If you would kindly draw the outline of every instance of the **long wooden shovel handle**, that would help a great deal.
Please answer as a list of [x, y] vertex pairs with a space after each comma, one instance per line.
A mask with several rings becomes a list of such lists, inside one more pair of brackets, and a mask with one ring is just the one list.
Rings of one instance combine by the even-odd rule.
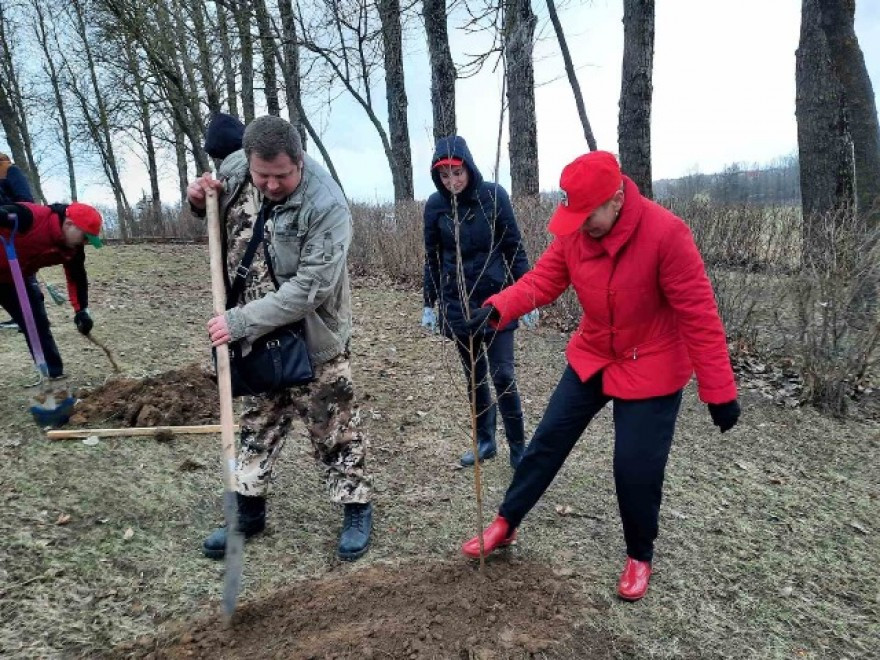
[[[224, 482], [227, 491], [235, 491], [235, 464], [236, 458], [229, 350], [228, 343], [216, 347], [216, 365], [219, 390], [221, 435]], [[224, 278], [222, 240], [217, 193], [213, 188], [206, 192], [206, 206], [213, 307], [216, 316], [225, 313], [226, 292]]]

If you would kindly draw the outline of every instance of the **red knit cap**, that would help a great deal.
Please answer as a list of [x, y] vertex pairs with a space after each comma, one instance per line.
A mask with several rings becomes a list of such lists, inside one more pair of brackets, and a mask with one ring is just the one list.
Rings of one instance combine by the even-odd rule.
[[84, 203], [73, 202], [67, 206], [65, 216], [78, 228], [82, 230], [91, 244], [97, 248], [102, 247], [102, 242], [98, 236], [100, 232], [102, 223], [102, 218], [99, 212], [93, 207]]
[[559, 183], [563, 194], [563, 199], [550, 220], [548, 230], [559, 237], [576, 231], [596, 209], [611, 199], [622, 183], [622, 176], [620, 168], [614, 155], [606, 151], [594, 151], [578, 157], [563, 169]]

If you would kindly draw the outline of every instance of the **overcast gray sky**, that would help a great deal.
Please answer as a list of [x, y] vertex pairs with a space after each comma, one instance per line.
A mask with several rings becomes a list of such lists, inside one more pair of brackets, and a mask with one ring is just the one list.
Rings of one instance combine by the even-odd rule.
[[[656, 0], [652, 151], [654, 179], [677, 177], [692, 171], [714, 172], [733, 162], [763, 163], [796, 152], [795, 93], [795, 55], [799, 34], [801, 0], [740, 0], [733, 2], [698, 0]], [[592, 127], [600, 148], [615, 152], [622, 52], [622, 3], [618, 0], [572, 1], [566, 5], [557, 1]], [[541, 22], [535, 51], [540, 185], [542, 190], [555, 190], [562, 167], [587, 149], [544, 1], [532, 2]], [[323, 127], [324, 140], [351, 200], [388, 202], [392, 197], [391, 175], [378, 135], [362, 111], [343, 94], [328, 106], [318, 95], [308, 102], [314, 123]], [[501, 75], [488, 69], [477, 76], [457, 82], [457, 117], [460, 134], [466, 138], [486, 179], [493, 176], [500, 107]], [[420, 25], [404, 46], [416, 197], [425, 198], [434, 190], [428, 172], [433, 147], [427, 49]], [[855, 26], [875, 90], [880, 86], [880, 1], [858, 0]], [[482, 39], [455, 28], [464, 22], [460, 16], [450, 20], [450, 41], [456, 63], [464, 62], [466, 52], [479, 52]], [[126, 172], [129, 200], [137, 199], [148, 184], [142, 166], [133, 162]], [[112, 198], [95, 174], [81, 200], [104, 203]], [[176, 200], [175, 166], [169, 161], [163, 175], [163, 199]], [[505, 133], [503, 137], [499, 181], [509, 187]], [[62, 198], [66, 194], [62, 180], [50, 184], [50, 194]], [[384, 90], [378, 89], [375, 97], [384, 117]]]

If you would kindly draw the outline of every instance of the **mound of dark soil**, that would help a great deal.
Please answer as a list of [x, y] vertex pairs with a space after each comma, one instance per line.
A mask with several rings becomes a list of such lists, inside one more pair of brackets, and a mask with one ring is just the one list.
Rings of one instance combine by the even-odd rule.
[[219, 401], [217, 386], [212, 374], [195, 363], [182, 368], [143, 379], [122, 378], [110, 380], [97, 389], [77, 392], [79, 399], [70, 425], [116, 425], [127, 427], [190, 425], [218, 423]]
[[[568, 579], [541, 565], [518, 561], [488, 562], [482, 574], [474, 564], [460, 563], [378, 565], [326, 579], [303, 582], [262, 600], [241, 605], [230, 624], [225, 624], [219, 614], [195, 622], [161, 638], [145, 639], [116, 648], [117, 652], [142, 658], [493, 658], [528, 657], [533, 654], [550, 653], [568, 641], [580, 610]], [[603, 656], [606, 649], [584, 649], [587, 657]]]

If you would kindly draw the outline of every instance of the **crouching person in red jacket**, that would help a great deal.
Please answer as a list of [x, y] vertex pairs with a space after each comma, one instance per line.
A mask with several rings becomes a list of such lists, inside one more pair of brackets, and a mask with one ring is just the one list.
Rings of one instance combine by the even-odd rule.
[[[92, 206], [80, 203], [43, 205], [21, 202], [0, 205], [0, 234], [8, 241], [15, 228], [14, 246], [25, 284], [37, 331], [51, 379], [64, 376], [63, 362], [56, 343], [52, 335], [42, 293], [34, 274], [43, 267], [63, 265], [67, 281], [68, 296], [75, 313], [74, 322], [79, 332], [87, 336], [94, 325], [88, 309], [88, 282], [85, 267], [84, 243], [88, 242], [97, 248], [103, 245], [99, 237], [102, 221], [100, 213]], [[24, 333], [25, 322], [5, 250], [0, 249], [0, 304], [10, 315]], [[29, 348], [31, 339], [25, 335]]]
[[[516, 283], [488, 299], [471, 321], [475, 328], [486, 322], [501, 326], [535, 308], [551, 303], [572, 285], [585, 312], [566, 349], [567, 366], [509, 486], [496, 520], [483, 532], [486, 553], [511, 543], [522, 520], [545, 492], [591, 419], [612, 400], [615, 438], [613, 469], [627, 555], [617, 592], [625, 600], [639, 600], [647, 591], [658, 524], [664, 473], [684, 388], [695, 371], [700, 399], [707, 404], [713, 421], [723, 434], [737, 423], [740, 409], [724, 331], [704, 266], [687, 225], [672, 213], [641, 195], [636, 185], [621, 172], [614, 155], [599, 150], [577, 158], [563, 170], [560, 184], [565, 196], [550, 221], [549, 229], [556, 237], [532, 269]], [[469, 557], [479, 557], [479, 538], [464, 543], [462, 552]]]

